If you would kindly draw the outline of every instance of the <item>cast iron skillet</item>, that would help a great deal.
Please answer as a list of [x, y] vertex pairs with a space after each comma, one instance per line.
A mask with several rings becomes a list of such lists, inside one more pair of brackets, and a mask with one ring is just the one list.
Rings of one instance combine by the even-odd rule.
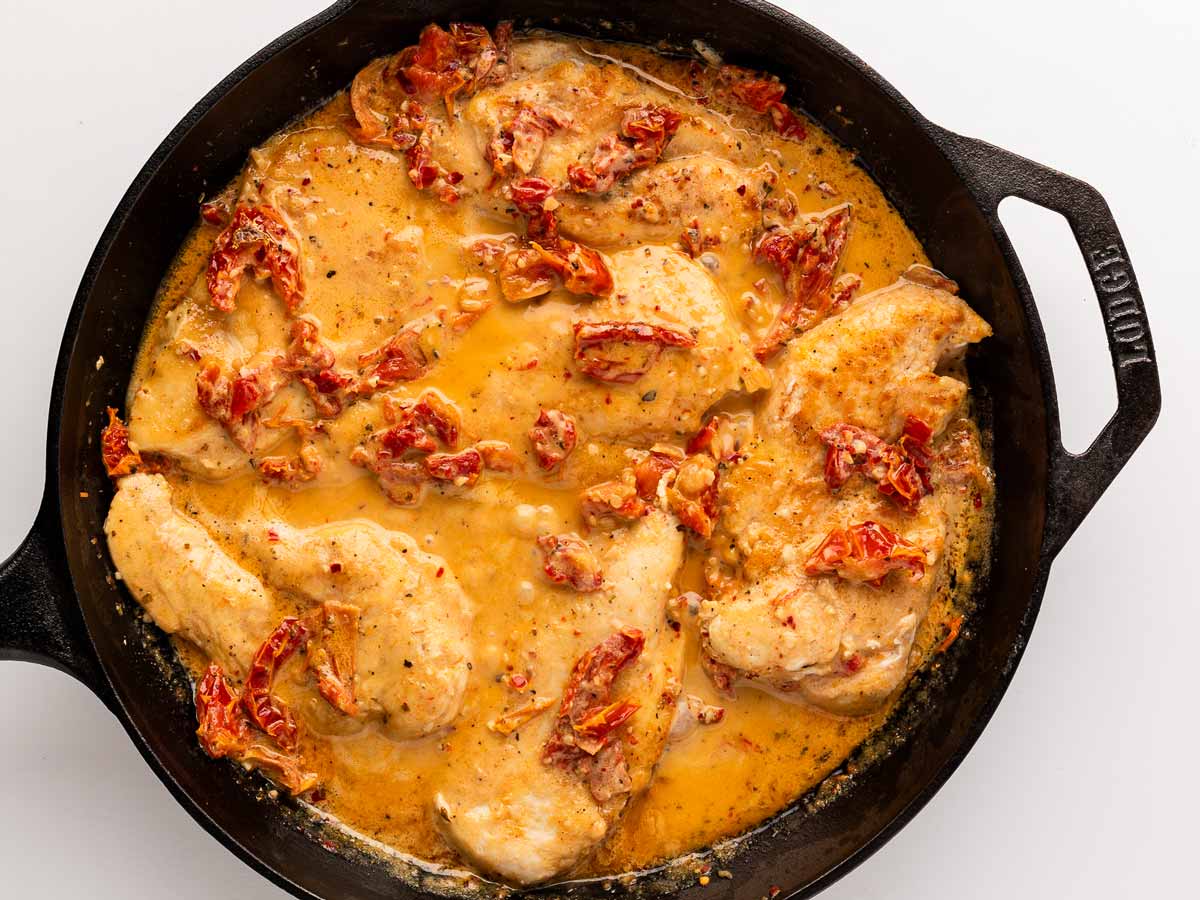
[[[1137, 283], [1106, 204], [1093, 188], [1063, 174], [929, 123], [875, 72], [824, 34], [761, 0], [576, 0], [567, 7], [551, 0], [508, 0], [398, 3], [385, 0], [343, 0], [254, 55], [205, 97], [157, 148], [116, 209], [83, 276], [65, 331], [50, 403], [46, 495], [31, 533], [0, 571], [0, 657], [38, 662], [65, 670], [89, 686], [120, 720], [147, 761], [183, 806], [212, 834], [257, 870], [300, 897], [418, 897], [421, 889], [396, 880], [393, 868], [372, 857], [322, 847], [323, 831], [289, 805], [264, 799], [262, 783], [200, 753], [186, 679], [162, 639], [145, 628], [94, 538], [99, 536], [111, 493], [96, 444], [105, 404], [122, 405], [138, 341], [159, 280], [197, 216], [196, 199], [234, 176], [250, 149], [308, 108], [345, 86], [370, 58], [412, 44], [425, 22], [506, 20], [601, 37], [686, 47], [697, 37], [719, 50], [728, 61], [778, 73], [789, 84], [788, 95], [853, 148], [922, 240], [936, 266], [951, 275], [996, 332], [971, 359], [972, 380], [992, 415], [999, 494], [991, 573], [968, 631], [938, 680], [925, 679], [905, 700], [908, 724], [898, 748], [853, 779], [851, 788], [815, 812], [801, 804], [744, 843], [730, 865], [736, 876], [681, 894], [756, 900], [777, 884], [786, 895], [811, 896], [868, 856], [924, 805], [970, 749], [1005, 691], [1032, 628], [1052, 560], [1154, 424], [1161, 404], [1152, 342]], [[1108, 335], [1119, 399], [1118, 411], [1084, 455], [1063, 449], [1050, 361], [1033, 297], [995, 210], [1011, 194], [1065, 214], [1088, 265]], [[600, 895], [599, 883], [572, 886], [575, 896]]]

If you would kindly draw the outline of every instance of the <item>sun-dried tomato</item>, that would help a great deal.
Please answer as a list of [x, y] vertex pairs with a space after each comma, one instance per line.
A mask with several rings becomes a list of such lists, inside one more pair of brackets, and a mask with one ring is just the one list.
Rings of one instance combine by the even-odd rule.
[[581, 193], [602, 194], [610, 190], [618, 179], [633, 171], [653, 165], [661, 156], [666, 145], [674, 135], [683, 121], [683, 116], [668, 107], [644, 105], [625, 109], [619, 131], [606, 136], [599, 142], [589, 165], [573, 163], [567, 168], [568, 181], [574, 190]]
[[733, 462], [741, 457], [741, 438], [732, 418], [724, 414], [717, 414], [709, 418], [702, 427], [689, 441], [686, 447], [687, 454], [708, 453], [719, 462]]
[[233, 693], [220, 666], [212, 662], [197, 685], [195, 703], [199, 726], [197, 732], [200, 745], [207, 754], [215, 758], [239, 755], [249, 745], [251, 736], [249, 723], [240, 704], [240, 698]]
[[807, 135], [807, 129], [804, 120], [799, 116], [787, 105], [780, 103], [770, 107], [769, 114], [774, 128], [783, 138], [803, 141]]
[[427, 390], [422, 392], [416, 404], [410, 408], [414, 421], [435, 435], [444, 446], [452, 449], [457, 447], [462, 425], [462, 416], [457, 406], [438, 391], [434, 390]]
[[526, 240], [530, 242], [539, 242], [543, 248], [557, 249], [559, 245], [558, 225], [556, 215], [547, 204], [553, 193], [554, 187], [550, 181], [542, 177], [525, 177], [512, 182], [506, 188], [507, 193], [517, 211], [526, 221]]
[[402, 382], [415, 380], [427, 374], [433, 368], [433, 363], [423, 344], [423, 329], [416, 325], [408, 325], [377, 349], [359, 355], [359, 364], [367, 367], [353, 387], [353, 392], [359, 396], [368, 396], [380, 390], [384, 390]]
[[461, 414], [456, 406], [437, 391], [427, 390], [415, 401], [388, 402], [385, 406], [385, 420], [394, 423], [392, 427], [377, 435], [375, 439], [387, 453], [399, 457], [410, 449], [425, 453], [437, 450], [437, 442], [451, 449], [457, 447], [461, 426]]
[[408, 173], [410, 180], [418, 190], [434, 189], [433, 193], [441, 201], [452, 205], [460, 199], [460, 195], [455, 186], [464, 179], [462, 173], [446, 169], [433, 158], [431, 143], [427, 134], [422, 134], [414, 146], [405, 153], [409, 166]]
[[859, 275], [852, 273], [845, 273], [837, 278], [830, 290], [831, 297], [830, 314], [841, 312], [850, 306], [862, 285], [862, 279]]
[[924, 550], [880, 524], [868, 521], [845, 528], [834, 527], [805, 563], [804, 572], [811, 576], [834, 574], [846, 579], [880, 586], [887, 574], [893, 570], [907, 569], [913, 582], [920, 580], [924, 575], [927, 557]]
[[656, 446], [635, 462], [633, 470], [638, 495], [644, 500], [651, 501], [657, 497], [660, 482], [665, 475], [677, 471], [684, 460], [684, 455], [673, 448], [665, 448]]
[[115, 480], [138, 471], [142, 464], [142, 460], [139, 454], [129, 447], [129, 429], [119, 416], [116, 408], [107, 407], [108, 423], [102, 431], [101, 436], [102, 459], [109, 477]]
[[315, 773], [304, 771], [303, 760], [294, 754], [279, 752], [261, 743], [252, 743], [239, 757], [240, 761], [255, 768], [266, 771], [272, 779], [282, 785], [293, 795], [300, 795], [318, 787], [319, 779]]
[[612, 293], [614, 284], [612, 275], [603, 257], [598, 251], [569, 240], [559, 239], [555, 248], [544, 247], [535, 241], [532, 245], [547, 265], [554, 270], [561, 280], [564, 288], [573, 294], [605, 297]]
[[[384, 416], [391, 427], [373, 434], [366, 443], [355, 448], [351, 455], [351, 463], [370, 469], [379, 479], [380, 485], [390, 499], [402, 505], [412, 505], [420, 501], [425, 485], [432, 480], [452, 481], [462, 484], [475, 484], [490, 455], [498, 469], [504, 464], [500, 447], [488, 447], [486, 456], [483, 447], [469, 448], [457, 454], [435, 453], [440, 445], [452, 450], [458, 445], [461, 427], [461, 414], [456, 406], [437, 391], [431, 389], [423, 392], [417, 400], [394, 401], [385, 397]], [[413, 455], [435, 454], [419, 461]]]
[[355, 681], [358, 628], [361, 611], [359, 607], [335, 601], [325, 601], [320, 612], [320, 641], [310, 641], [307, 646], [308, 666], [316, 676], [319, 692], [330, 705], [349, 716], [357, 716], [359, 708], [355, 693]]
[[498, 24], [494, 37], [481, 25], [453, 22], [446, 31], [434, 23], [423, 28], [416, 46], [407, 48], [397, 55], [394, 63], [396, 74], [411, 92], [421, 95], [442, 97], [452, 113], [454, 96], [465, 90], [472, 92], [484, 86], [505, 80], [508, 76], [511, 45], [511, 22]]
[[730, 89], [735, 97], [756, 112], [761, 113], [767, 112], [773, 104], [781, 102], [786, 89], [782, 83], [776, 79], [764, 78], [762, 79], [748, 79], [735, 84]]
[[235, 210], [228, 225], [215, 239], [206, 275], [207, 285], [214, 307], [225, 312], [233, 310], [244, 272], [248, 267], [258, 277], [270, 277], [275, 290], [291, 313], [303, 302], [305, 287], [299, 256], [299, 240], [278, 212], [268, 205], [249, 206], [239, 205]]
[[629, 701], [616, 701], [605, 706], [588, 711], [581, 722], [571, 723], [576, 735], [587, 740], [603, 739], [626, 721], [640, 708], [640, 704]]
[[855, 471], [863, 471], [867, 465], [874, 465], [874, 461], [881, 459], [889, 445], [877, 436], [860, 427], [843, 423], [829, 427], [820, 432], [820, 438], [827, 446], [824, 475], [828, 489], [835, 491], [840, 489]]
[[768, 332], [754, 349], [760, 361], [769, 358], [795, 334], [812, 328], [828, 315], [833, 304], [831, 293], [834, 277], [848, 238], [850, 222], [849, 206], [836, 208], [809, 222], [798, 232], [777, 226], [764, 233], [754, 247], [755, 258], [771, 263], [779, 270], [784, 282], [785, 299], [777, 317]]
[[277, 752], [256, 742], [239, 697], [234, 694], [219, 665], [212, 662], [198, 683], [195, 702], [199, 726], [197, 732], [198, 740], [204, 752], [215, 758], [230, 757], [266, 771], [293, 794], [303, 793], [316, 785], [318, 776], [302, 771], [302, 761], [294, 755]]
[[877, 482], [880, 493], [890, 497], [901, 508], [909, 512], [915, 511], [922, 497], [932, 493], [932, 483], [930, 475], [931, 451], [928, 443], [932, 435], [929, 425], [914, 417], [908, 415], [901, 438], [892, 445], [863, 428], [843, 423], [824, 429], [819, 436], [827, 446], [825, 466], [825, 481], [830, 490], [839, 490], [856, 471]]
[[286, 751], [294, 750], [298, 741], [298, 726], [285, 704], [272, 695], [273, 681], [276, 673], [300, 645], [308, 631], [301, 621], [294, 617], [287, 617], [272, 632], [256, 652], [247, 676], [242, 699], [243, 705], [252, 721]]
[[380, 455], [398, 459], [411, 450], [421, 453], [431, 453], [437, 451], [437, 444], [428, 431], [414, 420], [409, 420], [389, 428], [378, 434], [376, 438], [379, 448]]
[[667, 507], [685, 527], [704, 538], [710, 537], [716, 522], [719, 493], [719, 475], [716, 462], [711, 456], [704, 454], [689, 455], [680, 465], [673, 480], [666, 490]]
[[318, 326], [308, 319], [300, 318], [292, 322], [290, 343], [280, 365], [284, 372], [291, 373], [305, 389], [318, 415], [323, 418], [332, 418], [340, 414], [346, 402], [355, 379], [351, 374], [335, 371], [336, 356], [332, 348], [321, 340]]
[[573, 668], [564, 691], [554, 729], [541, 752], [543, 763], [573, 772], [585, 782], [599, 803], [630, 790], [630, 781], [621, 742], [613, 740], [617, 731], [640, 707], [633, 701], [611, 701], [613, 683], [618, 674], [637, 659], [645, 645], [644, 635], [638, 629], [626, 628], [613, 634], [581, 656]]
[[454, 115], [454, 99], [461, 91], [472, 91], [508, 78], [512, 23], [499, 23], [493, 36], [483, 26], [453, 22], [446, 31], [434, 23], [424, 28], [416, 44], [389, 58], [376, 60], [359, 72], [351, 88], [350, 97], [355, 123], [347, 129], [358, 142], [381, 144], [406, 152], [410, 180], [419, 190], [431, 189], [442, 202], [456, 203], [460, 196], [455, 186], [463, 180], [462, 173], [445, 170], [433, 157], [426, 110], [418, 98], [426, 99], [443, 98], [449, 114]]
[[548, 202], [553, 192], [553, 184], [543, 177], [526, 177], [513, 182], [505, 189], [515, 208], [526, 221], [525, 240], [520, 246], [510, 246], [499, 260], [498, 271], [501, 289], [506, 299], [517, 302], [543, 295], [553, 289], [558, 280], [568, 292], [579, 295], [608, 296], [613, 288], [613, 278], [604, 258], [598, 251], [559, 237], [556, 215]]
[[437, 481], [450, 482], [457, 486], [473, 486], [478, 480], [483, 470], [483, 458], [478, 450], [472, 447], [453, 454], [443, 453], [431, 454], [425, 458], [424, 463], [427, 472], [431, 478]]
[[285, 387], [290, 378], [280, 364], [281, 358], [273, 358], [252, 366], [244, 366], [232, 373], [225, 373], [217, 363], [210, 361], [203, 366], [197, 376], [197, 400], [204, 412], [224, 427], [233, 441], [247, 453], [253, 452], [259, 435], [261, 409]]
[[375, 60], [359, 71], [352, 82], [349, 97], [355, 124], [346, 128], [359, 144], [376, 144], [407, 152], [416, 143], [427, 124], [426, 112], [418, 100], [409, 97], [392, 68], [393, 58], [381, 58]]
[[511, 120], [499, 127], [485, 151], [485, 157], [492, 165], [496, 175], [503, 177], [519, 172], [527, 174], [531, 171], [539, 156], [546, 139], [560, 129], [570, 127], [573, 121], [570, 115], [553, 107], [529, 104], [523, 104], [516, 112]]
[[591, 486], [580, 493], [580, 511], [584, 520], [592, 527], [632, 521], [647, 515], [651, 509], [640, 495], [633, 478], [626, 478], [604, 482]]
[[537, 176], [518, 179], [507, 186], [507, 190], [509, 197], [520, 214], [527, 217], [533, 217], [539, 215], [543, 212], [546, 201], [552, 196], [554, 189], [553, 183], [544, 177]]
[[551, 291], [557, 282], [556, 269], [545, 262], [541, 253], [530, 245], [509, 249], [501, 260], [498, 272], [501, 290], [505, 298], [511, 302], [519, 302], [541, 296]]
[[529, 430], [528, 435], [541, 469], [545, 471], [551, 471], [560, 466], [575, 448], [577, 441], [577, 431], [574, 419], [569, 415], [559, 410], [542, 408], [534, 426]]
[[[782, 100], [787, 88], [775, 78], [749, 77], [734, 83], [729, 89], [735, 98], [755, 112], [768, 115], [775, 130], [783, 137], [788, 139], [803, 140], [806, 136], [805, 122]], [[727, 73], [732, 74], [745, 71], [727, 67]]]
[[304, 444], [295, 456], [269, 456], [260, 458], [257, 463], [257, 468], [260, 474], [265, 480], [288, 484], [296, 484], [310, 481], [316, 478], [323, 469], [323, 460], [316, 448], [310, 444]]
[[462, 181], [461, 173], [450, 172], [434, 159], [428, 133], [424, 133], [406, 153], [406, 158], [409, 166], [408, 175], [413, 185], [419, 190], [436, 188], [435, 193], [442, 202], [453, 204], [460, 198], [454, 185]]
[[332, 368], [336, 361], [334, 351], [321, 340], [319, 329], [316, 323], [306, 318], [298, 318], [292, 322], [290, 333], [290, 342], [284, 358], [284, 366], [286, 370], [294, 372], [319, 372]]
[[413, 506], [420, 503], [430, 476], [419, 461], [398, 458], [360, 445], [355, 447], [350, 456], [352, 464], [367, 468], [377, 477], [380, 488], [391, 501], [402, 506]]
[[694, 336], [680, 329], [641, 322], [578, 322], [574, 327], [576, 347], [574, 357], [580, 369], [597, 380], [625, 384], [637, 382], [654, 364], [664, 348], [690, 349], [698, 344]]
[[593, 551], [576, 533], [545, 535], [538, 538], [537, 543], [544, 555], [544, 572], [552, 582], [567, 585], [579, 592], [592, 592], [600, 589], [603, 584], [603, 575], [598, 561]]

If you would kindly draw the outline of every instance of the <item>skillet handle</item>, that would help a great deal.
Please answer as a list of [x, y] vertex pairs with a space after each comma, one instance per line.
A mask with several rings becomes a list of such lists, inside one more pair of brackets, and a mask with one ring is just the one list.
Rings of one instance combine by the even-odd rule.
[[111, 692], [92, 647], [68, 577], [56, 498], [50, 496], [50, 486], [31, 530], [17, 550], [0, 567], [0, 660], [18, 660], [50, 666], [75, 677], [111, 707]]
[[[1062, 214], [1067, 220], [1085, 260], [1104, 322], [1117, 386], [1118, 409], [1084, 453], [1075, 455], [1063, 448], [1058, 416], [1050, 416], [1050, 472], [1044, 549], [1051, 557], [1061, 549], [1155, 424], [1162, 405], [1157, 363], [1146, 313], [1138, 283], [1107, 203], [1093, 187], [1072, 177], [981, 141], [944, 131], [943, 147], [978, 201], [1002, 246], [1015, 257], [996, 210], [1004, 197], [1015, 196]], [[1018, 270], [1014, 276], [1023, 281], [1024, 277]]]

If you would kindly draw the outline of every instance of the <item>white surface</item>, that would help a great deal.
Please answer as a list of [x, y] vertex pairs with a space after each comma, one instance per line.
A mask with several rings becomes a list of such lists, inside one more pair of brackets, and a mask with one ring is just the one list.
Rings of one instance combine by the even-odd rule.
[[[786, 4], [866, 58], [931, 119], [1068, 171], [1098, 186], [1113, 207], [1146, 296], [1165, 386], [1165, 411], [1158, 428], [1060, 556], [1032, 642], [1003, 704], [973, 753], [926, 810], [882, 851], [824, 895], [833, 898], [951, 898], [1184, 896], [1190, 877], [1197, 795], [1192, 680], [1198, 614], [1192, 515], [1197, 502], [1194, 337], [1200, 321], [1195, 289], [1198, 134], [1194, 102], [1200, 41], [1200, 14], [1193, 3], [1010, 1], [1002, 6], [911, 0], [896, 4]], [[3, 188], [0, 380], [4, 385], [7, 442], [0, 446], [0, 557], [16, 546], [33, 518], [43, 484], [43, 441], [50, 380], [63, 322], [86, 261], [110, 212], [144, 160], [191, 104], [245, 57], [323, 5], [315, 0], [212, 0], [202, 3], [5, 0], [0, 16], [0, 70], [7, 111], [0, 137]], [[38, 667], [8, 663], [0, 680], [0, 894], [9, 897], [171, 898], [281, 898], [285, 896], [211, 840], [166, 793], [108, 713], [69, 677]], [[1050, 331], [1071, 443], [1085, 444], [1113, 404], [1097, 311], [1076, 257], [1050, 216], [1005, 207]]]

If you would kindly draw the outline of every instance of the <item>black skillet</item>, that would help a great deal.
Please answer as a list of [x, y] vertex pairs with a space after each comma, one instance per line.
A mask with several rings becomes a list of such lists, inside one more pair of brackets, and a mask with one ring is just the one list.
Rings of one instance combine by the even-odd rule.
[[[263, 783], [199, 752], [186, 678], [163, 639], [144, 626], [96, 544], [111, 493], [96, 445], [105, 404], [122, 405], [138, 341], [159, 281], [197, 216], [196, 199], [234, 176], [250, 148], [346, 84], [370, 58], [408, 46], [426, 22], [505, 20], [598, 37], [688, 47], [699, 37], [734, 62], [782, 75], [790, 97], [857, 153], [925, 245], [934, 264], [952, 276], [996, 332], [970, 359], [972, 379], [991, 415], [999, 492], [992, 567], [968, 631], [937, 678], [921, 678], [902, 703], [895, 730], [898, 747], [851, 779], [848, 788], [819, 808], [802, 802], [745, 842], [727, 865], [737, 878], [681, 890], [682, 895], [757, 900], [778, 885], [785, 896], [813, 894], [866, 858], [923, 806], [967, 753], [998, 704], [1030, 634], [1053, 558], [1150, 430], [1161, 407], [1157, 368], [1141, 295], [1105, 200], [1090, 186], [990, 145], [946, 131], [927, 121], [875, 72], [827, 36], [761, 0], [578, 0], [566, 6], [547, 0], [397, 3], [385, 0], [342, 0], [257, 53], [206, 96], [169, 135], [140, 172], [108, 223], [84, 275], [67, 324], [53, 387], [49, 420], [46, 495], [30, 535], [0, 571], [0, 657], [50, 664], [79, 678], [111, 709], [167, 788], [202, 825], [247, 863], [299, 897], [415, 898], [422, 887], [397, 879], [394, 867], [335, 842], [299, 809], [264, 797]], [[1087, 264], [1107, 332], [1119, 397], [1118, 411], [1082, 456], [1064, 451], [1049, 355], [1029, 286], [997, 215], [998, 202], [1013, 194], [1066, 215]], [[605, 888], [599, 883], [570, 887], [575, 896], [601, 895]], [[642, 880], [646, 892], [664, 891], [662, 881]]]

